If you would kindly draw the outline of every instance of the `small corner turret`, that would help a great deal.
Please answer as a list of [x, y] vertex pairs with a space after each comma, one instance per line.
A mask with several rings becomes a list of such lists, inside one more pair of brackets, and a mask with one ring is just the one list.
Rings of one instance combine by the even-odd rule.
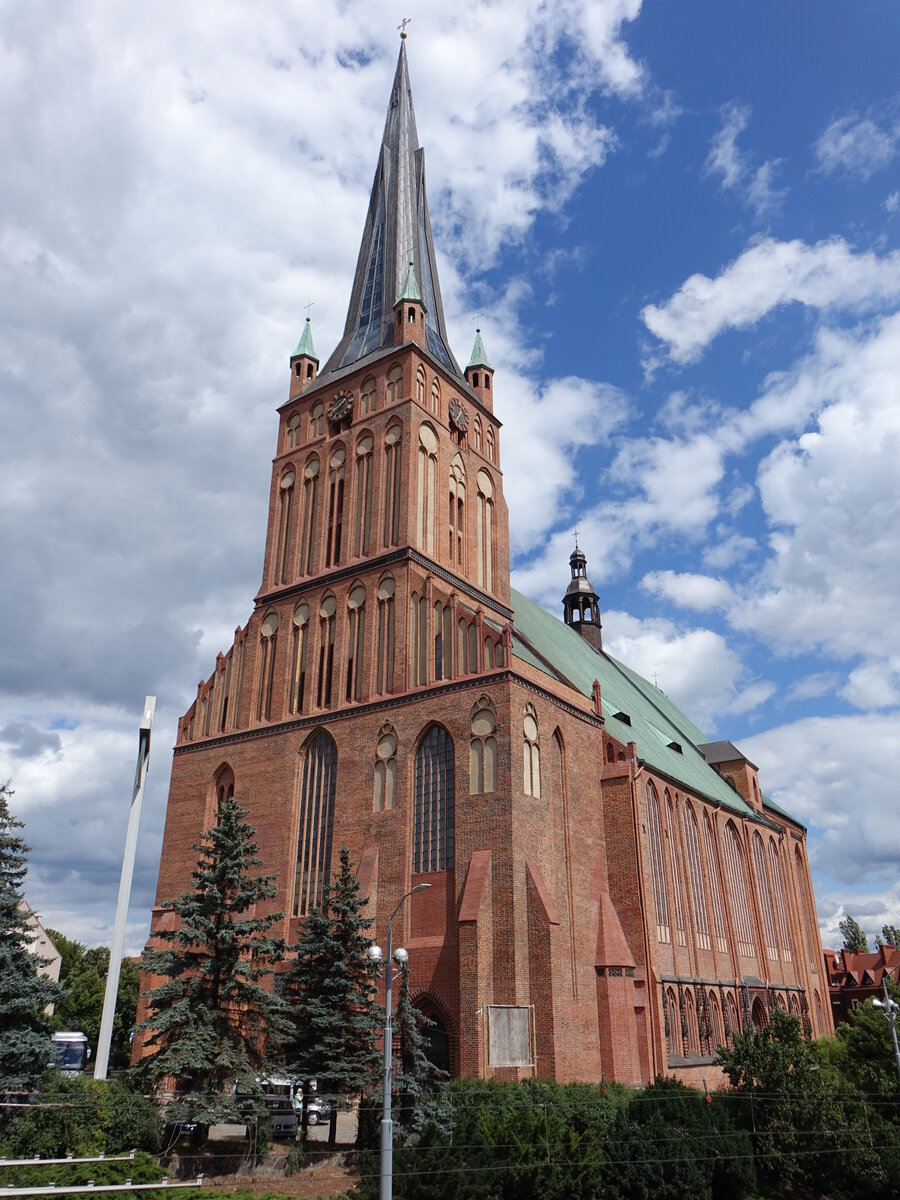
[[426, 310], [421, 294], [413, 263], [410, 259], [407, 273], [399, 295], [394, 305], [394, 332], [393, 345], [398, 346], [410, 340], [421, 347], [426, 347], [426, 327], [425, 322]]
[[576, 544], [575, 549], [570, 557], [571, 579], [563, 599], [564, 622], [571, 627], [598, 652], [602, 651], [601, 625], [599, 599], [592, 585], [586, 576], [586, 557]]
[[316, 353], [312, 337], [310, 316], [307, 316], [303, 332], [296, 348], [290, 360], [291, 369], [290, 400], [300, 394], [312, 383], [316, 376], [319, 365], [319, 359]]
[[494, 369], [487, 356], [481, 336], [480, 328], [477, 328], [471, 357], [465, 371], [465, 377], [467, 382], [487, 409], [493, 411], [492, 397], [493, 393], [492, 384]]

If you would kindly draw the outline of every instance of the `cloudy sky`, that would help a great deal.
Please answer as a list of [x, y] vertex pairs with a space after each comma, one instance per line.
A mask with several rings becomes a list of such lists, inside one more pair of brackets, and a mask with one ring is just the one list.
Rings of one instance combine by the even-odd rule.
[[872, 933], [900, 916], [900, 814], [894, 765], [900, 755], [900, 484], [900, 105], [896, 69], [900, 8], [886, 0], [724, 4], [711, 0], [411, 0], [403, 11], [380, 0], [191, 1], [13, 0], [0, 8], [0, 453], [0, 779], [10, 777], [33, 850], [27, 895], [46, 923], [90, 944], [109, 941], [144, 694], [159, 698], [127, 943], [142, 947], [155, 885], [175, 723], [248, 613], [259, 582], [276, 417], [308, 300], [323, 361], [340, 336], [398, 47], [397, 22], [408, 15], [410, 68], [451, 341], [466, 362], [477, 316], [493, 363], [517, 585], [557, 611], [576, 525], [603, 608], [605, 645], [663, 688], [715, 737], [730, 737], [758, 764], [771, 796], [808, 824], [823, 937], [833, 943], [842, 905]]

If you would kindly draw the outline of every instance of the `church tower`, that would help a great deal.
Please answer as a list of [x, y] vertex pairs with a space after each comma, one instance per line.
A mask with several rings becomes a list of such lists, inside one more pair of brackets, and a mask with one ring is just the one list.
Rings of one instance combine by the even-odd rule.
[[431, 1057], [452, 1074], [641, 1082], [670, 1071], [689, 1083], [715, 1077], [714, 1047], [775, 1003], [791, 1008], [818, 1034], [831, 1028], [818, 974], [821, 958], [802, 826], [769, 803], [736, 746], [709, 740], [661, 691], [603, 651], [598, 598], [576, 546], [561, 621], [510, 587], [509, 540], [492, 367], [479, 329], [464, 372], [452, 353], [446, 329], [405, 51], [402, 40], [342, 335], [321, 366], [308, 316], [289, 364], [288, 395], [279, 409], [261, 580], [251, 613], [178, 724], [150, 943], [176, 920], [162, 905], [190, 888], [196, 841], [215, 823], [218, 803], [235, 794], [249, 811], [266, 871], [278, 877], [270, 912], [284, 913], [282, 933], [291, 945], [308, 913], [327, 902], [327, 882], [341, 846], [347, 845], [378, 941], [392, 912], [394, 939], [409, 951], [410, 997], [431, 1019]]

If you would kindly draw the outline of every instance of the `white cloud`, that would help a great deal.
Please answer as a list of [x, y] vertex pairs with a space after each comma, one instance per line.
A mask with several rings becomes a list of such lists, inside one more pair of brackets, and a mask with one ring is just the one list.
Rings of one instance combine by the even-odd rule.
[[798, 240], [783, 242], [768, 237], [753, 244], [714, 279], [701, 274], [692, 275], [665, 304], [645, 306], [640, 313], [648, 329], [666, 345], [669, 357], [678, 364], [697, 361], [711, 341], [728, 329], [747, 329], [776, 307], [795, 302], [819, 310], [866, 311], [900, 299], [900, 250], [879, 257], [871, 251], [855, 252], [841, 237], [810, 245]]
[[760, 767], [760, 783], [773, 800], [791, 814], [822, 831], [814, 840], [812, 857], [817, 873], [851, 886], [865, 878], [869, 889], [895, 885], [900, 854], [900, 810], [896, 803], [895, 765], [900, 747], [900, 713], [875, 716], [815, 717], [788, 724], [740, 741], [742, 750]]
[[731, 588], [724, 580], [692, 573], [679, 573], [669, 570], [649, 572], [642, 580], [642, 587], [652, 594], [663, 597], [682, 607], [694, 609], [698, 611], [707, 611], [718, 608], [728, 608], [733, 601], [733, 593]]
[[900, 125], [896, 124], [883, 128], [869, 117], [861, 117], [851, 114], [832, 120], [821, 134], [815, 145], [815, 152], [820, 170], [827, 174], [841, 172], [866, 179], [889, 164], [896, 154], [900, 143]]
[[737, 139], [747, 129], [752, 111], [749, 106], [732, 103], [722, 109], [723, 125], [713, 138], [704, 167], [704, 176], [719, 176], [722, 189], [738, 192], [743, 202], [753, 209], [758, 218], [777, 210], [786, 192], [774, 187], [774, 178], [782, 160], [768, 160], [757, 167], [753, 165], [751, 156], [738, 148]]
[[858, 709], [871, 710], [890, 708], [900, 705], [900, 657], [892, 656], [886, 660], [864, 662], [852, 670], [840, 693]]
[[891, 216], [900, 209], [900, 190], [890, 193], [883, 203], [884, 210]]

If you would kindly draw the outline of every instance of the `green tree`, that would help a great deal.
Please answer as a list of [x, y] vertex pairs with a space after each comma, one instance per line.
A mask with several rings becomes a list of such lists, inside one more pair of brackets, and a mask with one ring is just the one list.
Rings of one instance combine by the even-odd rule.
[[47, 1019], [44, 1010], [58, 998], [59, 987], [46, 977], [36, 974], [41, 961], [30, 950], [31, 938], [25, 913], [20, 906], [29, 848], [17, 831], [24, 826], [10, 814], [9, 801], [13, 793], [8, 783], [0, 785], [0, 1089], [5, 1091], [28, 1090], [35, 1084], [46, 1069], [52, 1057]]
[[879, 948], [884, 945], [900, 949], [900, 928], [892, 924], [884, 924], [880, 935], [876, 935], [875, 941]]
[[144, 953], [144, 970], [166, 980], [149, 993], [150, 1016], [138, 1029], [147, 1031], [148, 1054], [139, 1066], [144, 1077], [155, 1083], [170, 1075], [175, 1081], [176, 1101], [168, 1114], [171, 1120], [193, 1119], [205, 1127], [216, 1121], [263, 1114], [264, 1108], [256, 1076], [266, 1072], [270, 1052], [275, 1052], [287, 1031], [284, 1005], [262, 985], [284, 953], [284, 940], [270, 933], [284, 914], [255, 915], [255, 907], [275, 895], [274, 875], [261, 874], [254, 827], [246, 820], [247, 810], [233, 797], [220, 805], [217, 822], [194, 847], [199, 855], [191, 889], [162, 906], [177, 916], [177, 927], [155, 934], [161, 945]]
[[839, 929], [843, 939], [843, 949], [853, 953], [868, 953], [868, 941], [865, 933], [852, 915], [848, 914], [839, 922]]
[[[63, 992], [55, 1008], [51, 1024], [54, 1030], [82, 1030], [95, 1051], [98, 1042], [109, 962], [109, 950], [105, 947], [86, 948], [82, 943], [68, 938], [56, 930], [48, 929], [48, 934], [61, 955], [60, 983], [63, 987]], [[115, 1068], [127, 1067], [130, 1060], [130, 1037], [135, 1021], [141, 972], [135, 963], [126, 958], [121, 965], [110, 1052], [110, 1065]]]
[[775, 1007], [769, 1023], [755, 1033], [735, 1035], [733, 1048], [720, 1047], [716, 1056], [735, 1092], [735, 1117], [753, 1136], [759, 1180], [798, 1187], [821, 1186], [831, 1196], [850, 1194], [856, 1186], [870, 1188], [880, 1182], [881, 1170], [873, 1151], [873, 1143], [863, 1098], [847, 1085], [812, 1041], [804, 1038], [799, 1018]]
[[[291, 1073], [304, 1081], [317, 1080], [318, 1093], [336, 1098], [372, 1096], [376, 1089], [380, 1058], [377, 1046], [380, 1023], [375, 1001], [378, 966], [369, 959], [371, 920], [361, 914], [366, 899], [360, 896], [358, 883], [351, 868], [348, 848], [340, 850], [339, 870], [327, 889], [325, 909], [314, 909], [302, 922], [288, 986], [294, 1027], [287, 1058]], [[336, 1141], [337, 1107], [332, 1112], [328, 1143]]]
[[436, 1126], [443, 1131], [449, 1128], [449, 1110], [446, 1083], [448, 1076], [429, 1061], [425, 1053], [426, 1029], [430, 1023], [424, 1013], [410, 1002], [408, 969], [401, 970], [396, 1013], [394, 1019], [394, 1054], [392, 1112], [395, 1122], [395, 1140], [406, 1145], [414, 1145], [428, 1126]]

